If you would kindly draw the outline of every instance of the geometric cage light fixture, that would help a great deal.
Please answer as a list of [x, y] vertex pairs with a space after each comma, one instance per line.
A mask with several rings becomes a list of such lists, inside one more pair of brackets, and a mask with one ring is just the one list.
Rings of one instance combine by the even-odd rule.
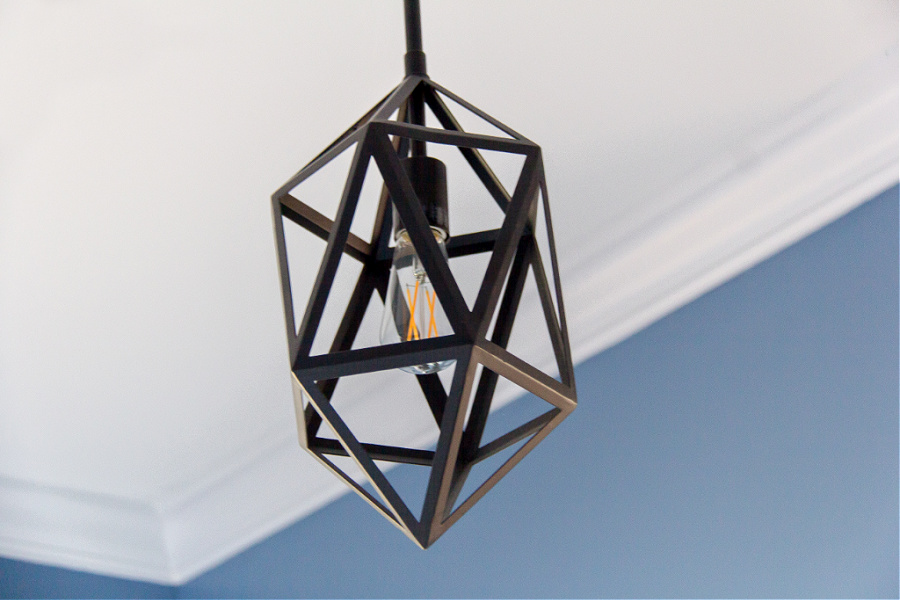
[[[426, 73], [418, 0], [405, 0], [407, 51], [405, 56], [406, 76], [399, 85], [271, 196], [300, 445], [423, 549], [431, 545], [576, 408], [576, 389], [540, 146], [431, 80]], [[415, 382], [415, 397], [402, 400], [420, 403], [438, 432], [428, 447], [366, 438], [334, 401], [343, 380], [374, 374]], [[448, 148], [458, 152], [501, 217], [498, 227], [459, 234], [450, 229], [452, 198], [448, 193], [446, 165], [428, 152]], [[542, 316], [516, 327], [547, 329], [556, 372], [544, 372], [510, 350], [510, 337], [526, 285], [535, 286]], [[513, 385], [541, 400], [542, 410], [524, 423], [491, 437], [485, 433], [499, 382]], [[304, 183], [346, 152], [352, 156], [335, 215], [326, 215], [297, 198]], [[309, 261], [309, 256], [289, 256], [285, 229], [298, 226], [326, 243], [311, 290], [292, 288], [291, 261]], [[363, 183], [374, 178], [380, 185], [369, 236], [350, 231], [361, 213]], [[458, 264], [478, 254], [487, 260], [482, 272], [476, 272], [477, 293], [467, 300], [461, 289]], [[422, 474], [421, 494], [411, 503], [391, 478], [393, 464]], [[340, 303], [344, 311], [325, 351], [316, 352], [313, 343], [322, 333], [323, 314], [328, 303]], [[522, 161], [515, 183], [507, 188], [492, 168], [487, 154], [507, 155]], [[351, 262], [359, 269], [349, 298], [332, 295], [339, 266]], [[359, 347], [361, 324], [375, 305], [381, 311], [378, 343]], [[465, 131], [457, 118], [461, 110], [489, 125], [497, 135]], [[471, 491], [473, 473], [497, 455], [506, 459]], [[387, 419], [403, 420], [399, 402], [369, 407]], [[295, 311], [294, 297], [309, 295], [305, 309]], [[453, 212], [454, 222], [466, 216]]]

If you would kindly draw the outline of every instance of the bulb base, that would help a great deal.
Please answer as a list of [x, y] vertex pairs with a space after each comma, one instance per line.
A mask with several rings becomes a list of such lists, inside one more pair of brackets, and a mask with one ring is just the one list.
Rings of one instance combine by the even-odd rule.
[[[406, 173], [410, 180], [428, 221], [431, 226], [442, 230], [445, 234], [449, 235], [449, 221], [447, 179], [447, 173], [445, 164], [436, 158], [426, 156], [413, 156], [400, 160]], [[393, 231], [395, 240], [400, 232], [405, 229], [395, 207], [393, 213]]]

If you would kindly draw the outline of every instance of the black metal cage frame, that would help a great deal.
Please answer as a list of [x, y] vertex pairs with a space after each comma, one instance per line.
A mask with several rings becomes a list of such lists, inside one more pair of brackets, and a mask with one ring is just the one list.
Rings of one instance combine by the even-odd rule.
[[[428, 547], [576, 408], [575, 383], [540, 147], [424, 75], [424, 53], [418, 70], [407, 54], [408, 75], [403, 82], [271, 196], [300, 444], [422, 548]], [[504, 214], [500, 228], [451, 237], [446, 248], [450, 259], [480, 253], [490, 253], [485, 275], [471, 311], [440, 251], [401, 159], [426, 143], [456, 146]], [[452, 383], [447, 391], [436, 373], [415, 376], [440, 432], [434, 451], [366, 443], [357, 439], [330, 402], [340, 378], [441, 360], [456, 360]], [[385, 300], [393, 250], [391, 242], [394, 209], [405, 227], [431, 281], [453, 331], [451, 335], [364, 348], [352, 348], [362, 320], [374, 293]], [[506, 350], [529, 269], [534, 276], [559, 373], [559, 381]], [[284, 231], [285, 218], [328, 242], [303, 316], [295, 318]], [[550, 410], [487, 444], [481, 440], [500, 375], [550, 404]], [[355, 143], [356, 149], [334, 221], [292, 196], [291, 191]], [[361, 262], [362, 268], [328, 352], [317, 356], [311, 351], [342, 256]], [[374, 460], [431, 467], [420, 518], [405, 504]], [[379, 170], [383, 183], [371, 239], [367, 241], [349, 231], [370, 161]], [[526, 439], [525, 443], [463, 503], [454, 506], [474, 465]], [[505, 189], [479, 150], [523, 155], [523, 168], [512, 194]], [[510, 137], [466, 133], [443, 99], [450, 99]], [[330, 456], [351, 457], [375, 490], [374, 495], [330, 460]], [[542, 256], [534, 233], [542, 224], [549, 239], [549, 257]], [[423, 107], [428, 106], [443, 128], [424, 127]], [[318, 436], [323, 420], [338, 439]], [[544, 223], [538, 224], [538, 202], [543, 202]], [[476, 382], [477, 365], [484, 367]], [[397, 371], [397, 377], [413, 376]]]

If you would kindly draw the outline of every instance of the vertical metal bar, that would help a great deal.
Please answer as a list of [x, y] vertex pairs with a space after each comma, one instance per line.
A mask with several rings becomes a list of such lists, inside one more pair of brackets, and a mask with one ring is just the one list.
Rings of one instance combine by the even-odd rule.
[[[408, 109], [407, 122], [412, 125], [425, 126], [425, 107], [423, 93], [423, 86], [420, 84], [412, 93], [409, 98], [407, 104]], [[427, 155], [425, 140], [412, 140], [411, 145], [411, 154], [415, 157]]]
[[[427, 77], [426, 72], [425, 55], [423, 49], [419, 0], [404, 0], [405, 25], [406, 33], [407, 51], [404, 58], [405, 62], [406, 76], [414, 75]], [[413, 92], [408, 100], [408, 123], [424, 126], [425, 121], [424, 101], [421, 84]], [[412, 156], [426, 156], [426, 145], [424, 141], [414, 140], [412, 144]]]
[[281, 281], [282, 297], [285, 319], [289, 355], [292, 361], [299, 344], [296, 330], [295, 319], [288, 261], [284, 231], [284, 226], [280, 201], [277, 195], [272, 196], [273, 223], [279, 266], [279, 273]]
[[405, 23], [406, 35], [407, 51], [423, 50], [421, 26], [420, 5], [419, 0], [404, 0]]
[[575, 390], [574, 366], [572, 358], [562, 291], [562, 287], [553, 231], [549, 198], [542, 159], [540, 159], [538, 168], [539, 172], [541, 196], [543, 206], [550, 253], [551, 268], [556, 295], [558, 315], [563, 348], [565, 352], [567, 367], [565, 374], [561, 373], [564, 382]]

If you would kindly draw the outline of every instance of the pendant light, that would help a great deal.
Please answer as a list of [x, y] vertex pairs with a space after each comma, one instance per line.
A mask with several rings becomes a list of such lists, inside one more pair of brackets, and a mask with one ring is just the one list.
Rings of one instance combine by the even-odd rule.
[[[406, 76], [396, 88], [271, 196], [300, 445], [421, 547], [426, 548], [436, 540], [576, 408], [575, 383], [540, 147], [437, 83], [426, 75], [418, 0], [405, 0]], [[434, 445], [425, 448], [372, 442], [353, 428], [333, 401], [340, 379], [375, 374], [415, 379], [417, 401], [427, 408], [439, 432]], [[454, 204], [445, 163], [428, 154], [430, 148], [456, 148], [500, 212], [500, 227], [454, 235], [450, 218], [465, 225], [467, 214], [451, 214]], [[508, 345], [523, 291], [529, 283], [536, 287], [542, 317], [517, 325], [529, 331], [545, 327], [556, 363], [548, 374], [516, 355]], [[546, 410], [524, 423], [488, 440], [484, 435], [496, 389], [502, 380], [539, 399]], [[336, 213], [332, 219], [295, 197], [302, 184], [347, 150], [353, 156]], [[311, 290], [291, 288], [291, 261], [310, 261], [310, 256], [289, 256], [285, 230], [298, 225], [327, 243]], [[427, 482], [420, 502], [406, 503], [390, 480], [385, 464], [423, 470]], [[488, 259], [475, 299], [467, 304], [452, 268], [460, 258], [486, 255]], [[379, 180], [381, 187], [369, 240], [351, 232], [366, 178]], [[337, 302], [346, 307], [327, 352], [312, 351], [327, 302]], [[517, 156], [523, 165], [510, 194], [484, 156], [492, 153]], [[329, 299], [341, 260], [359, 263], [359, 274], [350, 297]], [[373, 297], [380, 301], [380, 330], [375, 345], [356, 347], [357, 337]], [[467, 496], [463, 494], [478, 468], [507, 453], [507, 459]], [[465, 132], [456, 117], [461, 111], [493, 128], [497, 135]], [[370, 407], [395, 423], [406, 417], [389, 404]], [[294, 313], [294, 295], [310, 295], [305, 311]], [[441, 127], [426, 127], [426, 108]], [[361, 475], [354, 477], [340, 461], [349, 462]]]

